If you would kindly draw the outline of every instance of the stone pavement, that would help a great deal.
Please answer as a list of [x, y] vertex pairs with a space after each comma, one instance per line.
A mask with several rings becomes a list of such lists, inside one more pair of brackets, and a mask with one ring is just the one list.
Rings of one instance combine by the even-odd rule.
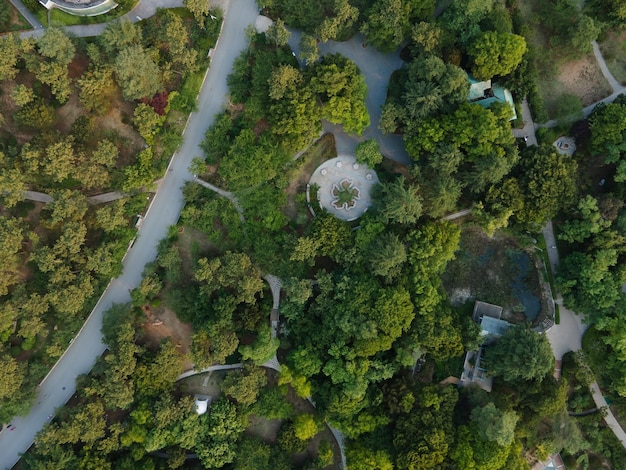
[[[321, 207], [342, 220], [350, 221], [360, 217], [372, 204], [371, 193], [374, 186], [380, 182], [375, 171], [364, 165], [357, 164], [355, 157], [350, 155], [341, 155], [323, 163], [312, 174], [309, 184], [319, 186], [317, 198]], [[334, 206], [333, 201], [337, 200], [333, 195], [334, 187], [338, 188], [343, 180], [351, 183], [358, 191], [358, 199], [354, 199], [354, 206], [348, 209], [344, 207], [340, 208]]]

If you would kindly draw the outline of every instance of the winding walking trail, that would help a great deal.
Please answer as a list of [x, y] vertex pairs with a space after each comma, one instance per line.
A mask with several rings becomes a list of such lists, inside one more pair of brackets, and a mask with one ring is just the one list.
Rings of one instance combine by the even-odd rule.
[[[225, 14], [223, 28], [212, 58], [211, 66], [206, 75], [198, 99], [198, 111], [190, 115], [180, 149], [173, 157], [162, 181], [145, 216], [136, 241], [123, 260], [123, 274], [111, 281], [87, 320], [66, 351], [39, 386], [37, 399], [27, 416], [15, 418], [12, 423], [16, 428], [12, 431], [5, 430], [0, 433], [0, 469], [11, 468], [34, 441], [35, 435], [55, 412], [56, 408], [65, 404], [75, 391], [75, 380], [77, 376], [87, 373], [107, 347], [102, 343], [101, 326], [103, 313], [114, 303], [125, 303], [130, 301], [130, 291], [140, 284], [144, 266], [155, 259], [159, 242], [167, 236], [168, 227], [176, 223], [184, 203], [182, 188], [187, 181], [192, 181], [193, 177], [188, 170], [193, 158], [201, 153], [199, 146], [203, 139], [207, 127], [212, 124], [214, 116], [223, 109], [228, 92], [226, 79], [232, 68], [233, 61], [248, 45], [245, 31], [248, 25], [253, 24], [258, 14], [258, 8], [253, 0], [237, 0], [234, 14]], [[145, 11], [156, 11], [156, 7], [179, 6], [181, 1], [171, 2], [151, 1]], [[81, 27], [76, 36], [92, 36], [93, 30], [88, 27]], [[230, 0], [224, 0], [222, 9], [227, 13], [230, 5]], [[142, 8], [149, 2], [141, 1], [137, 8]]]
[[[582, 349], [582, 338], [589, 325], [583, 324], [579, 315], [563, 306], [563, 297], [558, 292], [556, 302], [559, 306], [560, 318], [560, 323], [553, 326], [546, 334], [552, 347], [556, 360], [560, 361], [565, 354], [570, 351], [576, 351]], [[592, 41], [593, 51], [603, 74], [613, 89], [613, 93], [607, 97], [583, 109], [583, 114], [586, 119], [597, 104], [601, 102], [609, 103], [622, 93], [626, 93], [626, 87], [621, 85], [610, 73], [596, 41]], [[597, 408], [606, 410], [605, 422], [626, 449], [626, 433], [615, 418], [602, 393], [597, 382], [593, 382], [589, 388]], [[546, 248], [550, 264], [550, 268], [555, 276], [559, 262], [559, 256], [551, 220], [542, 230], [546, 243]], [[525, 129], [531, 130], [528, 123], [532, 123], [532, 133], [526, 134], [535, 138], [534, 131], [535, 125], [528, 109], [528, 114], [524, 113]], [[556, 120], [541, 125], [547, 127], [552, 127], [556, 125]], [[525, 99], [524, 111], [528, 107]], [[560, 370], [556, 371], [560, 374]]]

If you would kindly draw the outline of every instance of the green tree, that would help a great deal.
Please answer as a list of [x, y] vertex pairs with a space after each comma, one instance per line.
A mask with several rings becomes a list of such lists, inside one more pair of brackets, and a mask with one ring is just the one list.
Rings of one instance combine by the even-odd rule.
[[35, 94], [33, 89], [21, 84], [14, 87], [11, 93], [11, 96], [14, 102], [19, 106], [23, 106], [31, 102], [35, 99]]
[[303, 441], [307, 441], [313, 438], [318, 432], [320, 428], [314, 416], [308, 413], [303, 413], [295, 416], [293, 422], [295, 436], [299, 439]]
[[257, 365], [261, 365], [272, 358], [275, 354], [279, 345], [279, 339], [271, 337], [271, 328], [268, 324], [264, 324], [258, 328], [256, 337], [253, 343], [248, 345], [240, 345], [238, 350], [242, 357], [242, 360], [249, 360]]
[[20, 40], [18, 34], [12, 33], [4, 36], [0, 38], [0, 55], [3, 59], [0, 63], [0, 81], [14, 78], [18, 72], [17, 65], [22, 49]]
[[210, 260], [203, 258], [198, 261], [198, 266], [194, 274], [196, 279], [202, 283], [201, 288], [205, 295], [210, 296], [217, 291], [226, 291], [232, 294], [237, 303], [256, 304], [255, 295], [263, 289], [263, 282], [260, 271], [252, 262], [247, 254], [228, 252], [221, 257]]
[[117, 81], [125, 98], [131, 100], [138, 99], [144, 97], [151, 97], [163, 88], [161, 75], [161, 71], [149, 52], [139, 45], [130, 45], [121, 50], [118, 54], [115, 60], [115, 72]]
[[266, 37], [271, 43], [277, 47], [281, 47], [287, 44], [291, 34], [287, 29], [283, 20], [278, 17], [272, 24], [265, 33]]
[[133, 123], [139, 133], [144, 139], [148, 145], [153, 145], [155, 137], [160, 131], [165, 121], [166, 116], [159, 115], [152, 107], [144, 103], [140, 103], [135, 107], [134, 114]]
[[480, 437], [487, 441], [494, 441], [503, 446], [508, 446], [513, 441], [515, 428], [518, 418], [515, 412], [511, 411], [501, 411], [491, 402], [482, 407], [475, 407], [471, 413], [471, 421], [474, 428]]
[[109, 110], [111, 106], [111, 95], [114, 91], [113, 70], [110, 66], [101, 66], [99, 67], [92, 67], [80, 77], [77, 81], [80, 91], [79, 98], [81, 103], [89, 112], [93, 112], [100, 115], [106, 114]]
[[400, 176], [394, 181], [387, 183], [381, 183], [376, 189], [374, 195], [376, 203], [376, 207], [380, 214], [388, 221], [404, 224], [415, 224], [422, 214], [422, 200], [417, 186], [406, 182], [404, 176]]
[[43, 155], [43, 161], [41, 162], [43, 174], [50, 177], [54, 182], [60, 182], [73, 175], [76, 170], [76, 166], [77, 156], [74, 147], [74, 140], [71, 135], [62, 140], [48, 145]]
[[[6, 168], [4, 169], [0, 169], [0, 185], [3, 189], [0, 199], [6, 208], [11, 208], [24, 199], [24, 193], [27, 189], [26, 180], [24, 172], [16, 168]], [[3, 155], [0, 151], [0, 161], [3, 161]]]
[[397, 48], [404, 40], [410, 28], [410, 21], [411, 3], [403, 0], [377, 0], [370, 9], [366, 16], [367, 19], [361, 27], [361, 32], [366, 36], [366, 41], [382, 51], [391, 51]]
[[25, 378], [25, 371], [23, 366], [20, 366], [16, 360], [7, 354], [5, 354], [3, 350], [0, 350], [0, 378], [2, 379], [0, 382], [0, 400], [3, 400], [16, 394], [16, 391], [19, 390]]
[[316, 37], [303, 33], [300, 39], [299, 44], [299, 56], [307, 65], [311, 65], [316, 62], [319, 58], [319, 50]]
[[56, 115], [53, 107], [49, 105], [42, 99], [35, 99], [34, 101], [22, 107], [14, 116], [14, 120], [17, 124], [38, 129], [44, 129], [50, 127], [55, 121]]
[[401, 273], [401, 269], [407, 258], [406, 248], [397, 235], [387, 232], [374, 240], [368, 248], [368, 255], [370, 271], [374, 274], [382, 277], [390, 281], [397, 277]]
[[249, 406], [256, 402], [260, 390], [267, 384], [267, 380], [264, 368], [248, 365], [244, 365], [243, 371], [232, 371], [227, 374], [221, 385], [222, 391], [227, 395], [233, 398], [237, 403], [245, 406]]
[[24, 224], [20, 220], [2, 216], [0, 219], [0, 296], [6, 295], [10, 286], [14, 285], [20, 281], [20, 268], [23, 263], [22, 254], [22, 244], [24, 240], [25, 230]]
[[136, 46], [141, 44], [142, 40], [142, 32], [140, 27], [136, 24], [126, 19], [120, 19], [108, 23], [106, 28], [99, 37], [99, 42], [107, 53], [113, 56], [115, 52], [119, 52], [129, 46]]
[[316, 29], [316, 35], [324, 42], [331, 40], [338, 39], [343, 32], [350, 29], [359, 16], [359, 9], [351, 5], [348, 0], [334, 0], [327, 5], [331, 8], [331, 12], [322, 16], [323, 19]]
[[244, 436], [239, 443], [238, 450], [233, 464], [235, 470], [273, 470], [275, 467], [270, 463], [271, 453], [271, 447], [259, 439], [246, 436]]
[[507, 382], [517, 382], [535, 380], [540, 380], [553, 371], [554, 367], [554, 356], [549, 342], [546, 336], [538, 334], [527, 326], [513, 326], [492, 346], [486, 349], [484, 362], [490, 375], [502, 377]]
[[356, 158], [358, 163], [367, 165], [368, 167], [373, 168], [377, 165], [381, 163], [383, 159], [378, 143], [375, 139], [369, 139], [365, 141], [358, 144], [356, 150]]
[[519, 65], [526, 50], [526, 43], [524, 38], [514, 34], [504, 33], [500, 33], [493, 31], [487, 31], [477, 36], [470, 46], [468, 52], [472, 61], [472, 66], [471, 70], [474, 77], [480, 80], [487, 80], [497, 75], [502, 76], [508, 75]]
[[246, 425], [238, 414], [235, 405], [230, 402], [226, 399], [218, 399], [211, 405], [211, 412], [207, 414], [209, 418], [201, 422], [202, 429], [195, 448], [196, 453], [203, 465], [209, 468], [219, 468], [228, 463], [232, 463], [236, 456], [236, 448], [237, 442]]
[[617, 164], [617, 170], [614, 179], [618, 182], [626, 181], [626, 148], [624, 144], [624, 137], [626, 130], [626, 104], [618, 103], [600, 104], [595, 107], [589, 119], [589, 125], [592, 137], [591, 140], [593, 154], [604, 156], [605, 162], [609, 164]]
[[193, 15], [200, 28], [204, 28], [204, 25], [206, 18], [209, 14], [210, 4], [209, 0], [184, 0], [184, 5]]
[[518, 180], [519, 186], [524, 198], [524, 202], [522, 210], [514, 214], [518, 221], [527, 224], [541, 224], [555, 215], [561, 209], [568, 207], [573, 201], [576, 191], [576, 179], [577, 163], [570, 157], [559, 153], [550, 145], [543, 145], [539, 147], [529, 148], [520, 159], [518, 169], [520, 176]]
[[577, 208], [576, 214], [581, 219], [570, 219], [566, 220], [562, 227], [562, 232], [558, 234], [558, 238], [567, 241], [568, 243], [581, 242], [595, 234], [596, 234], [610, 226], [610, 222], [605, 220], [602, 216], [598, 207], [597, 200], [590, 195], [588, 195], [579, 201]]
[[46, 29], [44, 34], [37, 41], [37, 47], [41, 55], [52, 60], [66, 67], [71, 62], [75, 54], [75, 46], [66, 34], [63, 29], [51, 27]]
[[358, 442], [349, 441], [346, 451], [346, 457], [349, 468], [356, 470], [392, 470], [394, 467], [388, 452], [384, 450], [376, 450], [368, 447]]
[[357, 67], [353, 62], [338, 54], [324, 56], [322, 60], [311, 68], [310, 88], [322, 102], [322, 117], [335, 124], [342, 124], [346, 132], [361, 134], [370, 123], [370, 119], [365, 104], [365, 98], [367, 94], [367, 88], [364, 78]]

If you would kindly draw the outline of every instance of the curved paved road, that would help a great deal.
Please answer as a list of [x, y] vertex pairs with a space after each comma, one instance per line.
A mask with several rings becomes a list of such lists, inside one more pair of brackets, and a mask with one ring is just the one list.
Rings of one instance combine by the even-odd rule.
[[[560, 293], [556, 301], [559, 305], [560, 317], [560, 324], [553, 326], [546, 334], [551, 344], [556, 359], [561, 360], [564, 354], [570, 351], [576, 351], [582, 349], [582, 338], [589, 325], [583, 325], [580, 316], [563, 306], [563, 300]], [[597, 408], [606, 408], [606, 414], [604, 418], [607, 425], [626, 449], [626, 433], [622, 428], [609, 408], [597, 382], [593, 382], [590, 386], [592, 396]], [[553, 273], [556, 273], [556, 268], [559, 263], [559, 258], [552, 227], [552, 222], [549, 222], [543, 230], [551, 266]]]
[[202, 140], [206, 129], [211, 123], [215, 114], [221, 110], [228, 92], [226, 78], [232, 67], [233, 61], [247, 45], [245, 28], [255, 20], [258, 10], [253, 0], [238, 0], [235, 14], [226, 15], [219, 45], [215, 50], [210, 68], [198, 98], [198, 112], [191, 115], [187, 125], [182, 146], [170, 163], [171, 171], [167, 172], [144, 219], [138, 238], [123, 261], [124, 270], [121, 276], [110, 283], [94, 310], [69, 348], [41, 384], [37, 401], [28, 416], [14, 419], [12, 423], [15, 427], [14, 431], [6, 430], [0, 433], [0, 469], [11, 468], [19, 459], [19, 454], [26, 451], [32, 443], [36, 434], [47, 421], [47, 416], [53, 414], [56, 407], [63, 405], [74, 393], [76, 376], [89, 372], [97, 357], [103, 353], [106, 347], [101, 341], [100, 329], [103, 312], [113, 303], [122, 303], [130, 301], [129, 291], [139, 285], [144, 265], [155, 258], [159, 241], [167, 235], [167, 228], [177, 222], [184, 200], [181, 189], [185, 182], [193, 179], [188, 169], [193, 158], [200, 154], [199, 144]]
[[[344, 133], [342, 126], [323, 121], [323, 127], [324, 131], [333, 133], [335, 137], [337, 153], [353, 154], [359, 142], [372, 138], [378, 141], [382, 155], [403, 164], [411, 164], [412, 161], [405, 149], [404, 142], [401, 136], [383, 134], [378, 128], [382, 107], [385, 102], [389, 80], [392, 72], [400, 68], [403, 63], [398, 50], [392, 53], [383, 53], [372, 47], [361, 47], [365, 40], [363, 35], [359, 34], [345, 42], [328, 41], [319, 45], [320, 56], [328, 54], [340, 53], [355, 62], [364, 76], [368, 89], [366, 104], [371, 121], [362, 136]], [[288, 43], [294, 52], [299, 53], [299, 43], [302, 33], [299, 31], [290, 29], [291, 35]]]

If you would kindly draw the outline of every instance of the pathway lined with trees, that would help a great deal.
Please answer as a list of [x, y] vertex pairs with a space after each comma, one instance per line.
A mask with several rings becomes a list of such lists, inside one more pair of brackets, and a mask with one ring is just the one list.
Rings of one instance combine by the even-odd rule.
[[39, 29], [43, 29], [44, 27], [33, 13], [25, 7], [21, 0], [9, 0], [10, 2], [28, 22], [32, 25], [35, 30]]
[[[130, 301], [130, 291], [140, 285], [144, 266], [156, 257], [158, 244], [167, 234], [168, 227], [176, 223], [184, 203], [182, 188], [192, 177], [188, 170], [193, 157], [200, 154], [199, 144], [203, 139], [207, 125], [211, 124], [214, 115], [223, 108], [225, 98], [228, 94], [226, 79], [232, 68], [233, 61], [247, 46], [246, 27], [253, 22], [258, 14], [257, 5], [251, 0], [238, 1], [236, 14], [226, 15], [219, 44], [214, 51], [212, 62], [198, 97], [198, 112], [192, 113], [187, 124], [182, 145], [170, 162], [170, 170], [166, 174], [148, 210], [136, 241], [123, 260], [124, 270], [122, 276], [112, 280], [82, 328], [64, 354], [40, 385], [37, 403], [32, 407], [29, 415], [13, 419], [12, 425], [16, 428], [10, 432], [6, 430], [0, 433], [0, 468], [11, 468], [31, 445], [36, 434], [54, 413], [56, 408], [64, 404], [74, 394], [76, 377], [89, 371], [96, 360], [106, 349], [101, 335], [102, 314], [114, 303], [125, 303]], [[70, 32], [79, 36], [89, 36], [94, 34], [94, 30], [82, 26]], [[167, 6], [166, 2], [151, 2], [150, 8]], [[223, 3], [224, 11], [228, 11], [229, 1]]]

